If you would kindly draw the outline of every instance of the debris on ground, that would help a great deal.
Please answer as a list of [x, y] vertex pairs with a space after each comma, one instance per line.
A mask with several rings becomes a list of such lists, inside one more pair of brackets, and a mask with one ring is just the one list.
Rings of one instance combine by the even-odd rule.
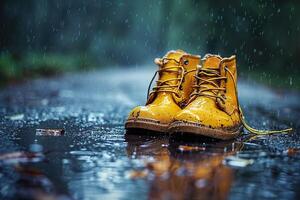
[[8, 116], [6, 118], [11, 120], [14, 121], [19, 120], [23, 120], [24, 116], [24, 114], [14, 114], [16, 115]]
[[132, 170], [134, 171], [130, 171], [129, 176], [129, 178], [134, 179], [144, 178], [148, 176], [149, 172], [148, 170], [143, 170], [137, 171], [139, 170]]
[[15, 167], [15, 171], [19, 174], [17, 181], [16, 179], [16, 184], [18, 188], [15, 195], [16, 199], [23, 199], [44, 200], [69, 200], [71, 199], [68, 195], [62, 194], [57, 191], [55, 186], [51, 180], [39, 170], [31, 167], [21, 166], [19, 166], [19, 165]]
[[224, 164], [234, 167], [245, 167], [254, 163], [254, 160], [252, 159], [246, 159], [240, 158], [236, 156], [228, 156], [230, 157], [226, 157], [224, 161]]
[[180, 145], [178, 148], [180, 151], [204, 151], [206, 148], [205, 147], [193, 146]]
[[300, 153], [300, 148], [289, 148], [284, 152], [289, 156], [293, 156], [299, 153]]
[[0, 154], [0, 166], [4, 164], [5, 165], [22, 163], [39, 162], [44, 159], [44, 154], [42, 153], [29, 152], [25, 152], [19, 151], [21, 152], [12, 152]]
[[36, 136], [60, 136], [64, 135], [65, 131], [64, 129], [36, 129]]

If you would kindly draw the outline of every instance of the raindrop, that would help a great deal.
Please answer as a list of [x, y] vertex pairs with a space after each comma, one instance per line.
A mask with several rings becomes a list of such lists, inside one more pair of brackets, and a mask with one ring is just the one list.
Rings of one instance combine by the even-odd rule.
[[43, 150], [43, 146], [39, 144], [31, 144], [29, 148], [30, 151], [33, 152], [37, 153], [38, 152], [42, 152]]

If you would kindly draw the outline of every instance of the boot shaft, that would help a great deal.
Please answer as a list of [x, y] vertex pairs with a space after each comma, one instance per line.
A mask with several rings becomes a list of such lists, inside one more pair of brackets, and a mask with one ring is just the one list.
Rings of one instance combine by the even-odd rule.
[[155, 86], [153, 91], [150, 94], [148, 99], [147, 104], [154, 102], [155, 100], [169, 96], [182, 108], [188, 100], [192, 91], [193, 91], [194, 77], [195, 72], [200, 61], [200, 56], [196, 55], [192, 55], [185, 52], [181, 50], [177, 50], [175, 51], [170, 51], [162, 58], [155, 59], [155, 63], [159, 66], [157, 86]]
[[200, 56], [191, 55], [189, 54], [185, 54], [187, 55], [183, 55], [181, 59], [182, 65], [185, 69], [185, 74], [182, 81], [180, 89], [181, 94], [181, 98], [179, 101], [181, 107], [184, 107], [189, 100], [190, 96], [193, 91], [193, 86], [195, 83], [195, 79], [194, 77], [197, 70], [197, 68], [200, 62]]
[[[216, 103], [217, 107], [225, 112], [229, 115], [232, 115], [234, 111], [238, 111], [237, 92], [237, 78], [236, 59], [235, 55], [228, 58], [223, 58], [218, 55], [207, 54], [201, 61], [201, 65], [197, 71], [197, 86], [194, 92], [201, 98], [207, 98]], [[192, 100], [196, 98], [195, 96]]]
[[227, 114], [232, 115], [234, 111], [238, 111], [239, 109], [237, 91], [237, 73], [236, 62], [236, 58], [234, 55], [228, 58], [223, 58], [221, 64], [220, 63], [221, 76], [225, 76], [227, 80], [221, 81], [221, 87], [225, 87], [225, 91], [221, 91], [221, 95], [225, 95], [227, 101], [223, 102], [218, 102], [220, 107], [224, 110]]

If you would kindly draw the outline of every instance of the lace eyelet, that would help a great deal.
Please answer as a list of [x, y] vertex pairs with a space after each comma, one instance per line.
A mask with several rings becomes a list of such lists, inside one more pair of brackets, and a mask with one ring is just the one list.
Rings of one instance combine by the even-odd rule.
[[189, 64], [189, 60], [184, 60], [183, 64], [184, 62], [184, 65], [188, 65]]

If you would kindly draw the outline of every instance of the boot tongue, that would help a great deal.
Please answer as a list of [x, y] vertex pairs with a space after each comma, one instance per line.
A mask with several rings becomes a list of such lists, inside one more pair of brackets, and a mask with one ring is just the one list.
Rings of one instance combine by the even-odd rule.
[[175, 50], [177, 51], [172, 50], [174, 51], [170, 51], [163, 57], [169, 59], [173, 59], [177, 61], [178, 62], [179, 62], [181, 57], [186, 54], [188, 54], [182, 50]]
[[[210, 55], [212, 56], [207, 57], [204, 61], [202, 65], [202, 68], [204, 69], [208, 69], [215, 70], [219, 75], [220, 73], [220, 66], [219, 66], [222, 59], [220, 56]], [[215, 88], [215, 86], [210, 83], [206, 82], [201, 85], [207, 88]], [[202, 79], [207, 79], [212, 78], [217, 76], [208, 76], [204, 74], [199, 74]], [[214, 95], [212, 91], [205, 91], [204, 94]], [[211, 82], [213, 82], [217, 84], [218, 85], [220, 85], [219, 80], [215, 80]]]
[[208, 69], [219, 69], [219, 65], [221, 61], [221, 57], [217, 56], [212, 56], [208, 57], [205, 59], [202, 67]]
[[[163, 71], [160, 72], [158, 80], [161, 81], [165, 81], [169, 79], [173, 79], [178, 78], [178, 70], [180, 69], [175, 67], [179, 65], [179, 64], [181, 57], [186, 54], [184, 51], [180, 50], [175, 50], [177, 51], [170, 51], [163, 57], [164, 61], [164, 64], [160, 66], [160, 69], [163, 70]], [[164, 99], [168, 99], [169, 102], [172, 97], [171, 93], [160, 92], [162, 93], [158, 93], [157, 96], [153, 102], [161, 102], [163, 98]], [[167, 81], [167, 84], [170, 85], [176, 85], [178, 82], [178, 80], [174, 80], [172, 81]], [[165, 71], [163, 69], [164, 69], [168, 70], [166, 68], [171, 71]], [[174, 89], [174, 88], [175, 87], [171, 88]]]

